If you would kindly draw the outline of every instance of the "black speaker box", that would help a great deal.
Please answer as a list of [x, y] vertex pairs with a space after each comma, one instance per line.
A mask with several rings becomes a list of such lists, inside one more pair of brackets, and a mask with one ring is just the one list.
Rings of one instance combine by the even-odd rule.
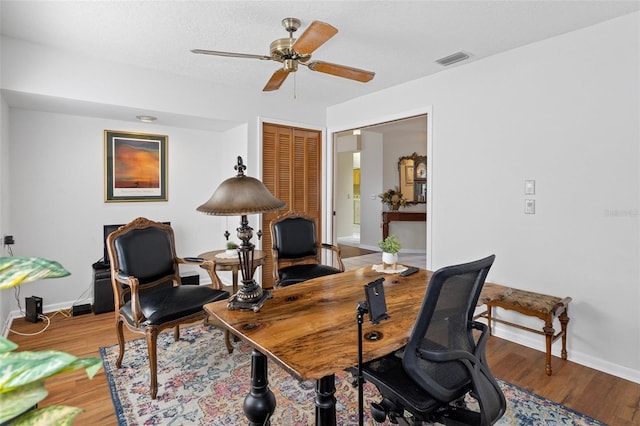
[[96, 314], [115, 311], [113, 290], [111, 280], [110, 269], [94, 269], [93, 301], [93, 312]]
[[43, 314], [42, 307], [43, 300], [42, 298], [34, 296], [31, 297], [25, 298], [26, 309], [25, 320], [32, 322], [37, 322], [42, 320], [39, 316]]

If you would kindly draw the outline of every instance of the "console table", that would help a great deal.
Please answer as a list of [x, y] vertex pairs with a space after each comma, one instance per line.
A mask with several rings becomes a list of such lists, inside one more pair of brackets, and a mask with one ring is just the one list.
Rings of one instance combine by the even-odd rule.
[[382, 238], [384, 239], [388, 236], [389, 232], [389, 223], [393, 221], [403, 221], [422, 222], [426, 222], [426, 212], [411, 212], [389, 211], [382, 211], [382, 231], [383, 233]]

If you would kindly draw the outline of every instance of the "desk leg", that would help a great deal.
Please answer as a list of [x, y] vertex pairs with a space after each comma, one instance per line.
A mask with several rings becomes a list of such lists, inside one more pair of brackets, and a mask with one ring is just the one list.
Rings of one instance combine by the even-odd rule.
[[271, 425], [270, 420], [276, 406], [276, 401], [273, 392], [269, 389], [268, 382], [267, 357], [260, 352], [254, 349], [252, 352], [251, 377], [251, 389], [249, 395], [245, 398], [243, 407], [245, 415], [249, 420], [249, 425], [254, 426]]
[[316, 410], [316, 426], [336, 426], [336, 411], [335, 406], [336, 400], [334, 395], [335, 393], [335, 375], [329, 375], [317, 380], [316, 387], [316, 396], [315, 400]]

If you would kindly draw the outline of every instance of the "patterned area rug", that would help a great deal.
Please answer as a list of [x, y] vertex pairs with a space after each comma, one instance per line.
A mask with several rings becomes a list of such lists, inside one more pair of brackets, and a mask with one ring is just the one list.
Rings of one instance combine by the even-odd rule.
[[[158, 340], [158, 396], [155, 401], [149, 398], [149, 372], [146, 345], [144, 338], [127, 341], [122, 369], [114, 367], [118, 351], [117, 345], [100, 348], [119, 425], [124, 426], [197, 424], [218, 426], [241, 425], [248, 423], [242, 411], [242, 405], [250, 387], [250, 347], [243, 343], [238, 344], [232, 355], [227, 353], [222, 331], [212, 326], [198, 325], [181, 329], [181, 340], [175, 343], [171, 332], [162, 333]], [[497, 424], [503, 425], [602, 425], [602, 423], [503, 381], [499, 381], [507, 400], [507, 411]], [[272, 420], [272, 425], [294, 426], [315, 424], [314, 409], [315, 381], [299, 382], [273, 363], [269, 363], [269, 380], [277, 405]], [[336, 389], [338, 425], [358, 425], [357, 389], [352, 387], [350, 373], [338, 373], [336, 377]], [[369, 401], [380, 401], [376, 390], [371, 384], [365, 383], [365, 425], [377, 424], [367, 416]]]

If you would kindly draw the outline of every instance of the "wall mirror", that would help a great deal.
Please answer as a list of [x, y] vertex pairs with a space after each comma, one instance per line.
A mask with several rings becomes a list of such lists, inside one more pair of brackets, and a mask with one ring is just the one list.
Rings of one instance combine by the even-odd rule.
[[426, 203], [426, 180], [427, 174], [426, 163], [426, 156], [419, 156], [414, 151], [413, 155], [401, 157], [398, 162], [399, 178], [400, 185], [399, 189], [407, 200], [412, 203]]

